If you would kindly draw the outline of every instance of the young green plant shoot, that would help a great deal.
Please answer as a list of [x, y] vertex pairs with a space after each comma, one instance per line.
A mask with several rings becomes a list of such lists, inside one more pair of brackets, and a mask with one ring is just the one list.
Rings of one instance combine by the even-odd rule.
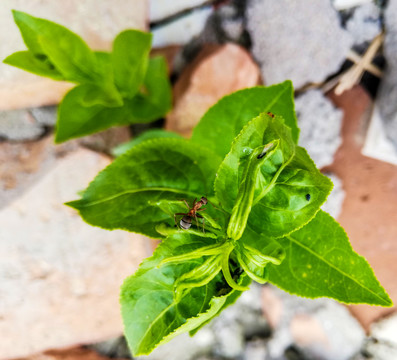
[[305, 150], [297, 144], [299, 134], [294, 109], [292, 83], [287, 81], [278, 85], [241, 90], [223, 98], [205, 114], [195, 129], [190, 140], [169, 137], [149, 138], [134, 145], [98, 175], [83, 193], [81, 199], [67, 204], [78, 210], [85, 222], [107, 229], [123, 229], [163, 240], [151, 257], [143, 261], [136, 273], [126, 279], [122, 287], [120, 299], [127, 340], [133, 355], [149, 354], [154, 348], [183, 332], [194, 333], [238, 298], [249, 286], [251, 281], [262, 283], [269, 282], [293, 294], [310, 298], [329, 297], [345, 303], [363, 303], [391, 307], [392, 302], [378, 281], [366, 260], [354, 252], [342, 227], [329, 215], [320, 209], [332, 188], [332, 182], [319, 171]]
[[116, 36], [111, 52], [92, 51], [80, 37], [61, 25], [14, 10], [13, 16], [28, 50], [16, 52], [5, 59], [4, 63], [14, 66], [35, 74], [60, 81], [68, 81], [78, 85], [67, 93], [59, 106], [55, 140], [57, 143], [103, 130], [113, 126], [119, 126], [137, 123], [149, 122], [163, 117], [171, 107], [171, 89], [165, 60], [161, 57], [148, 58], [151, 45], [151, 34], [136, 30], [125, 30]]

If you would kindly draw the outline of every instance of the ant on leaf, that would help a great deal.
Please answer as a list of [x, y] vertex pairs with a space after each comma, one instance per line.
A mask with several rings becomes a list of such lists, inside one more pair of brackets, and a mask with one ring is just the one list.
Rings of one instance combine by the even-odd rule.
[[[205, 219], [199, 214], [197, 214], [197, 212], [206, 210], [206, 208], [202, 208], [202, 206], [205, 206], [208, 202], [207, 198], [203, 197], [201, 197], [201, 198], [198, 202], [196, 197], [195, 198], [191, 208], [185, 199], [183, 201], [188, 209], [188, 213], [175, 213], [174, 215], [175, 225], [176, 223], [176, 216], [179, 215], [183, 215], [183, 216], [179, 223], [180, 227], [185, 230], [189, 229], [191, 227], [193, 217], [196, 221], [198, 227], [198, 218], [200, 218]], [[204, 230], [204, 219], [203, 221], [203, 232]]]

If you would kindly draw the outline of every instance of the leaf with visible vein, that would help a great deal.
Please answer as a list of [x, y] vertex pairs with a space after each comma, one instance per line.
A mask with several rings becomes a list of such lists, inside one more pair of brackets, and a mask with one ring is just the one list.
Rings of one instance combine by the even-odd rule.
[[208, 245], [212, 239], [195, 236], [182, 231], [177, 234], [171, 236], [162, 242], [152, 257], [145, 260], [134, 275], [126, 279], [122, 287], [120, 299], [125, 330], [125, 334], [130, 348], [134, 355], [149, 354], [154, 347], [167, 342], [180, 333], [193, 330], [214, 317], [225, 304], [228, 297], [233, 296], [234, 290], [223, 296], [217, 296], [219, 288], [223, 282], [221, 274], [219, 274], [204, 286], [192, 287], [185, 290], [180, 298], [175, 297], [175, 284], [183, 275], [192, 271], [204, 263], [205, 259], [197, 258], [188, 261], [160, 264], [169, 257], [184, 254], [187, 250], [192, 251]]
[[379, 283], [367, 261], [353, 250], [346, 234], [342, 227], [328, 214], [320, 210], [314, 219], [301, 229], [278, 240], [287, 253], [283, 262], [277, 266], [269, 265], [269, 281], [275, 285], [293, 294], [311, 298], [328, 297], [347, 303], [364, 303], [373, 305], [392, 306], [391, 300]]
[[30, 51], [19, 51], [12, 54], [3, 60], [4, 63], [13, 66], [40, 76], [48, 77], [55, 80], [65, 80], [64, 76], [44, 57], [42, 58], [36, 56]]
[[108, 107], [103, 103], [117, 101], [117, 99], [108, 98], [106, 93], [102, 92], [100, 88], [87, 84], [75, 87], [66, 94], [61, 103], [58, 110], [58, 117], [57, 121], [55, 142], [60, 143], [73, 138], [79, 137], [103, 130], [115, 125], [127, 124], [133, 122], [133, 118], [127, 105], [119, 107]]
[[98, 66], [95, 55], [83, 40], [79, 36], [63, 26], [47, 20], [35, 17], [23, 12], [13, 10], [14, 19], [20, 30], [25, 43], [31, 52], [37, 57], [45, 56], [57, 70], [66, 80], [74, 82], [89, 82], [93, 83], [102, 81], [103, 75], [97, 71]]
[[117, 157], [123, 154], [144, 141], [153, 139], [158, 138], [168, 137], [173, 138], [181, 138], [182, 136], [177, 133], [172, 132], [161, 129], [151, 129], [146, 131], [140, 135], [125, 143], [123, 143], [112, 149], [112, 155]]
[[123, 229], [144, 234], [156, 238], [161, 237], [154, 227], [160, 223], [164, 222], [174, 227], [174, 218], [162, 211], [155, 203], [159, 200], [178, 200], [185, 199], [190, 202], [194, 199], [205, 195], [210, 199], [214, 196], [212, 187], [216, 170], [221, 160], [213, 153], [184, 139], [162, 138], [143, 142], [118, 158], [97, 176], [84, 193], [82, 199], [67, 204], [79, 210], [84, 220], [93, 225], [109, 229]]
[[273, 142], [278, 144], [261, 165], [254, 184], [255, 188], [248, 221], [249, 226], [257, 233], [273, 237], [279, 237], [291, 232], [302, 226], [312, 218], [326, 198], [332, 186], [330, 180], [319, 172], [305, 150], [295, 145], [292, 140], [289, 128], [285, 126], [281, 117], [277, 116], [273, 118], [266, 114], [262, 114], [246, 125], [235, 140], [230, 151], [219, 168], [215, 184], [216, 195], [226, 211], [231, 212], [237, 198], [240, 185], [244, 180], [242, 176], [253, 176], [244, 171], [249, 161], [256, 161], [250, 157], [256, 148]]
[[199, 143], [223, 157], [229, 152], [232, 142], [246, 124], [261, 113], [269, 111], [284, 118], [286, 125], [291, 128], [292, 138], [296, 144], [299, 136], [299, 130], [294, 109], [293, 93], [293, 89], [291, 81], [286, 81], [279, 84], [267, 87], [260, 86], [252, 88], [241, 90], [224, 97], [207, 111], [201, 119], [199, 123], [195, 128], [192, 135], [192, 141]]

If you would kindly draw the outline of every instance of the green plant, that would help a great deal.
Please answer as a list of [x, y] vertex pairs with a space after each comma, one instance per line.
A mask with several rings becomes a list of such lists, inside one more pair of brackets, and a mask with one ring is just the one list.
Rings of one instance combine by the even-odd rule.
[[[90, 224], [107, 229], [123, 229], [163, 240], [154, 254], [143, 262], [136, 273], [124, 281], [120, 298], [126, 336], [133, 355], [148, 354], [156, 347], [182, 332], [194, 333], [237, 299], [253, 280], [260, 283], [270, 282], [291, 293], [311, 298], [328, 297], [344, 302], [391, 306], [392, 302], [377, 280], [365, 259], [354, 252], [344, 231], [338, 223], [320, 209], [332, 188], [330, 180], [319, 172], [305, 150], [297, 145], [299, 134], [294, 109], [292, 84], [288, 81], [271, 87], [257, 87], [239, 91], [223, 98], [205, 114], [195, 129], [190, 141], [160, 130], [149, 132], [114, 151], [119, 157], [96, 177], [78, 200], [68, 203]], [[4, 62], [40, 75], [81, 84], [68, 93], [60, 106], [56, 138], [58, 142], [104, 129], [112, 125], [146, 121], [162, 116], [170, 108], [170, 90], [164, 62], [160, 59], [148, 59], [151, 35], [131, 30], [124, 31], [115, 38], [112, 53], [92, 52], [80, 38], [65, 28], [14, 10], [14, 17], [29, 50], [12, 54]], [[197, 207], [188, 205], [188, 210], [183, 200], [191, 202], [197, 198], [203, 200]], [[185, 218], [184, 229], [178, 226], [181, 216]]]
[[7, 57], [4, 62], [35, 74], [62, 81], [68, 81], [79, 84], [67, 93], [59, 106], [55, 140], [57, 143], [103, 130], [116, 125], [124, 125], [140, 122], [149, 122], [162, 117], [171, 108], [171, 91], [165, 62], [162, 57], [149, 58], [151, 43], [151, 34], [135, 30], [127, 30], [120, 33], [114, 40], [112, 52], [92, 51], [80, 37], [66, 28], [47, 20], [34, 17], [19, 11], [13, 11], [13, 15], [28, 50], [17, 52]]
[[[93, 225], [108, 229], [123, 229], [163, 240], [154, 254], [143, 262], [136, 273], [124, 281], [120, 298], [127, 339], [133, 355], [148, 354], [157, 346], [186, 331], [193, 334], [237, 299], [253, 280], [261, 283], [270, 282], [291, 293], [311, 298], [330, 297], [345, 303], [364, 303], [391, 307], [392, 302], [377, 280], [365, 259], [354, 252], [343, 229], [333, 218], [320, 209], [332, 187], [330, 180], [319, 172], [305, 150], [297, 145], [299, 132], [294, 111], [292, 84], [287, 82], [269, 87], [258, 87], [239, 91], [223, 98], [205, 114], [195, 129], [190, 140], [166, 137], [146, 140], [134, 145], [98, 175], [83, 193], [81, 199], [67, 204], [79, 211], [84, 220]], [[176, 226], [181, 217], [175, 219], [175, 214], [188, 212], [182, 199], [189, 201], [206, 196], [209, 202], [198, 218], [190, 214], [191, 227], [186, 230]]]

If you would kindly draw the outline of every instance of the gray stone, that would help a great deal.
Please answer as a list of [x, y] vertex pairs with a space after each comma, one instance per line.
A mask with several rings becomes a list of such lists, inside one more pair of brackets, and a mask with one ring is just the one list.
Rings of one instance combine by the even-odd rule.
[[51, 126], [51, 127], [55, 126], [57, 119], [57, 107], [55, 106], [46, 106], [44, 107], [34, 108], [30, 109], [30, 112], [36, 121], [40, 124], [44, 126]]
[[247, 28], [251, 35], [253, 55], [260, 64], [264, 81], [266, 85], [278, 83], [288, 79], [292, 80], [295, 88], [299, 88], [308, 83], [316, 83], [324, 81], [326, 77], [338, 71], [353, 43], [350, 34], [341, 28], [337, 13], [329, 1], [315, 1], [308, 6], [306, 2], [297, 0], [280, 0], [276, 1], [268, 0], [249, 0], [246, 17], [247, 23]]
[[397, 360], [397, 348], [396, 343], [392, 344], [388, 342], [371, 338], [369, 338], [365, 343], [361, 353], [361, 358], [359, 355], [351, 360]]
[[301, 130], [300, 135], [299, 144], [306, 149], [313, 160], [319, 168], [332, 164], [335, 153], [342, 141], [340, 134], [343, 115], [343, 111], [334, 107], [330, 100], [325, 97], [320, 90], [311, 90], [304, 93], [297, 98], [295, 102], [295, 107], [298, 119], [298, 124]]
[[346, 26], [347, 31], [352, 35], [355, 44], [361, 44], [365, 42], [369, 42], [373, 40], [382, 30], [381, 17], [381, 12], [379, 7], [373, 3], [369, 3], [363, 5], [356, 8], [351, 18], [347, 21]]
[[377, 103], [379, 106], [380, 113], [383, 120], [387, 136], [393, 143], [397, 150], [397, 66], [397, 24], [396, 20], [397, 16], [397, 0], [390, 0], [386, 9], [385, 14], [386, 36], [384, 46], [384, 52], [386, 57], [387, 65], [378, 94]]
[[338, 218], [341, 212], [345, 196], [345, 193], [343, 189], [341, 179], [332, 173], [326, 173], [325, 175], [329, 177], [332, 181], [334, 185], [333, 188], [326, 201], [322, 206], [321, 209], [325, 211], [329, 214], [336, 219]]
[[152, 30], [153, 37], [152, 42], [152, 46], [155, 48], [164, 47], [170, 45], [183, 45], [189, 43], [193, 38], [198, 36], [203, 30], [207, 20], [213, 10], [209, 7], [204, 7], [204, 8], [195, 10], [192, 12], [170, 23], [157, 27]]
[[241, 328], [244, 338], [265, 337], [270, 333], [270, 326], [266, 319], [262, 313], [262, 304], [261, 291], [262, 287], [258, 284], [253, 282], [250, 286], [250, 289], [242, 293], [242, 294], [235, 304], [224, 311], [218, 317], [214, 319], [214, 330], [216, 333], [216, 328], [221, 327], [225, 324], [237, 323]]
[[256, 339], [258, 340], [249, 341], [246, 345], [243, 355], [243, 360], [266, 360], [267, 358], [267, 352], [266, 343], [265, 341], [261, 339]]
[[383, 319], [371, 325], [370, 332], [370, 336], [368, 340], [365, 344], [363, 348], [364, 352], [369, 355], [369, 359], [384, 360], [393, 360], [397, 359], [397, 314], [395, 313], [390, 316]]
[[177, 336], [167, 343], [156, 348], [152, 353], [147, 356], [139, 357], [134, 357], [134, 359], [149, 360], [162, 360], [166, 359], [179, 360], [195, 360], [200, 356], [207, 355], [211, 350], [214, 345], [214, 335], [208, 327], [205, 327], [197, 332], [194, 337], [190, 337], [186, 332]]
[[375, 0], [332, 0], [332, 3], [336, 10], [345, 10], [361, 5], [373, 2]]
[[201, 43], [218, 43], [222, 44], [226, 42], [233, 42], [241, 44], [242, 40], [241, 38], [245, 29], [244, 28], [244, 15], [242, 9], [240, 9], [234, 1], [230, 4], [226, 4], [215, 10], [208, 20], [205, 28], [200, 36]]
[[[359, 351], [362, 343], [365, 337], [364, 331], [356, 320], [344, 306], [330, 299], [316, 299], [312, 300], [290, 295], [276, 288], [268, 286], [266, 291], [271, 291], [275, 293], [276, 297], [280, 299], [282, 304], [282, 312], [278, 322], [274, 329], [273, 335], [267, 344], [270, 358], [275, 359], [283, 358], [286, 349], [292, 346], [296, 347], [300, 352], [310, 359], [312, 358], [326, 360], [347, 360]], [[263, 305], [265, 313], [273, 311], [265, 301]]]
[[378, 341], [382, 341], [388, 343], [393, 346], [397, 349], [397, 313], [394, 314], [373, 324], [371, 327], [370, 335]]
[[106, 357], [115, 358], [130, 358], [131, 356], [126, 340], [124, 336], [120, 336], [115, 338], [110, 339], [100, 342], [89, 345], [87, 347]]
[[242, 329], [240, 325], [236, 322], [226, 323], [222, 321], [218, 321], [213, 325], [214, 334], [216, 342], [213, 352], [217, 355], [227, 359], [239, 358], [242, 354], [244, 349], [244, 337]]
[[208, 0], [175, 0], [171, 1], [165, 0], [149, 0], [150, 11], [149, 12], [149, 18], [151, 22], [155, 22], [166, 18], [188, 9], [204, 4]]
[[33, 117], [27, 110], [15, 110], [11, 111], [0, 111], [0, 138], [4, 138], [8, 140], [15, 141], [19, 141], [34, 140], [40, 137], [44, 133], [44, 129]]

